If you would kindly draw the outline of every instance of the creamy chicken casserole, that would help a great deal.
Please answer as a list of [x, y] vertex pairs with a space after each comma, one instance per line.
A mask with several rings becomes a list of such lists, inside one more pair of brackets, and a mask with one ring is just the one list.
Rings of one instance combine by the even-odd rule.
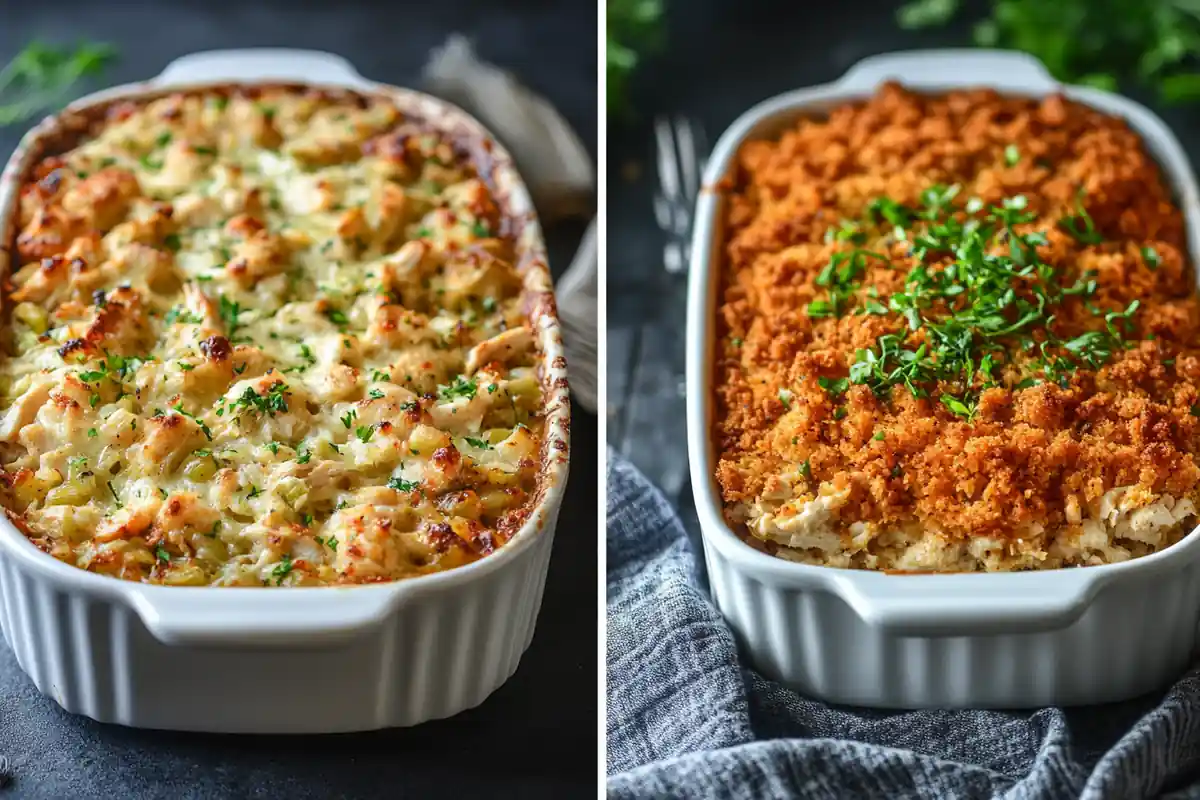
[[1112, 563], [1154, 552], [1175, 543], [1196, 525], [1200, 485], [1200, 313], [1187, 256], [1184, 220], [1152, 159], [1126, 123], [1057, 96], [1036, 100], [1001, 97], [990, 91], [961, 91], [931, 98], [891, 84], [868, 100], [835, 109], [827, 118], [802, 120], [776, 140], [747, 142], [724, 185], [726, 242], [717, 325], [714, 432], [726, 519], [751, 544], [783, 558], [817, 565], [899, 571], [1021, 570]]
[[77, 567], [126, 579], [176, 585], [313, 585], [391, 580], [456, 567], [493, 552], [522, 526], [538, 488], [543, 407], [536, 346], [522, 297], [522, 274], [514, 265], [513, 220], [505, 218], [488, 184], [450, 135], [402, 114], [385, 98], [280, 87], [173, 94], [146, 102], [115, 104], [73, 147], [41, 159], [21, 189], [5, 309], [11, 316], [0, 376], [4, 410], [0, 423], [3, 499], [9, 514], [39, 548]]

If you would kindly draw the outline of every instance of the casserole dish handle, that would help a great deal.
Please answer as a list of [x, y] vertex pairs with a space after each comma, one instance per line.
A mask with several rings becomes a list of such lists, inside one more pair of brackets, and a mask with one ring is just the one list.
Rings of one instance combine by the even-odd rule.
[[361, 76], [350, 62], [339, 56], [321, 51], [279, 48], [255, 48], [204, 51], [183, 56], [169, 63], [151, 83], [158, 85], [190, 84], [224, 80], [235, 81], [252, 81], [276, 79], [338, 85], [360, 89], [370, 89], [371, 83]]
[[1053, 585], [1040, 581], [1038, 573], [986, 574], [940, 574], [912, 576], [874, 573], [835, 578], [835, 590], [865, 622], [893, 635], [908, 636], [951, 636], [1012, 633], [1057, 630], [1067, 627], [1082, 615], [1100, 587], [1097, 577], [1086, 569], [1060, 570]]
[[931, 51], [912, 51], [883, 54], [866, 58], [854, 65], [834, 85], [840, 90], [869, 91], [888, 80], [900, 80], [909, 85], [923, 88], [950, 87], [949, 79], [955, 87], [970, 84], [1043, 94], [1060, 90], [1059, 84], [1039, 60], [1025, 53], [1004, 50], [963, 48]]
[[[378, 626], [402, 599], [401, 594], [411, 595], [411, 587], [300, 588], [273, 590], [226, 588], [214, 592], [206, 587], [140, 587], [133, 587], [129, 601], [153, 636], [164, 643], [195, 646], [264, 647], [298, 645], [318, 645], [350, 639]], [[247, 593], [254, 593], [253, 602], [247, 603]]]

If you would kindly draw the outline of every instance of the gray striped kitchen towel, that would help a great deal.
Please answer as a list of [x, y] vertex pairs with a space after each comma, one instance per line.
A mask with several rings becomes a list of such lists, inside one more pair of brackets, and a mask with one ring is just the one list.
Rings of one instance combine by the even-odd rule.
[[673, 509], [633, 466], [609, 449], [607, 479], [607, 791], [610, 798], [1102, 798], [1200, 797], [1200, 670], [1193, 670], [1164, 692], [1125, 703], [1078, 709], [1043, 708], [1020, 712], [976, 711], [887, 712], [837, 707], [807, 699], [742, 667], [735, 641], [702, 587], [699, 559]]

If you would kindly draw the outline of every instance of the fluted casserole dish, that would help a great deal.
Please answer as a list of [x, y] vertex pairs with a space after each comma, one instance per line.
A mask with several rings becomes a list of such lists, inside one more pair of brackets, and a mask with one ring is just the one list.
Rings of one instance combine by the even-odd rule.
[[[508, 157], [473, 119], [431, 97], [365, 82], [340, 58], [287, 51], [237, 51], [186, 57], [146, 86], [119, 88], [78, 102], [26, 135], [4, 174], [9, 340], [5, 467], [7, 523], [0, 564], [4, 633], [37, 685], [72, 711], [127, 724], [206, 730], [349, 730], [419, 722], [477, 704], [510, 674], [532, 635], [566, 463], [567, 406], [564, 367], [543, 245], [527, 194]], [[324, 709], [293, 702], [299, 654], [350, 682]], [[198, 691], [168, 697], [167, 660], [203, 671]], [[234, 671], [259, 675], [239, 701], [227, 701]]]
[[[813, 694], [834, 701], [889, 706], [1058, 704], [1111, 701], [1151, 689], [1182, 669], [1194, 647], [1196, 623], [1195, 463], [1189, 450], [1196, 425], [1188, 337], [1197, 221], [1195, 185], [1176, 140], [1144, 108], [1103, 92], [1056, 85], [1036, 62], [1016, 54], [971, 51], [899, 54], [866, 60], [835, 84], [768, 100], [735, 123], [716, 149], [699, 207], [689, 322], [689, 431], [693, 473], [714, 597], [762, 670]], [[768, 330], [789, 315], [800, 315], [776, 334]], [[847, 156], [844, 131], [862, 152]]]

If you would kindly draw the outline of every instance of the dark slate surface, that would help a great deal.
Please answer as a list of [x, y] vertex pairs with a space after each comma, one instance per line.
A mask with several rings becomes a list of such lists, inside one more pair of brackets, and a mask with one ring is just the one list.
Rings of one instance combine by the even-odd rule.
[[[969, 45], [970, 14], [945, 29], [919, 32], [900, 31], [893, 21], [897, 0], [868, 0], [852, 3], [799, 3], [788, 0], [692, 0], [670, 4], [663, 47], [647, 61], [635, 77], [631, 100], [636, 112], [630, 121], [609, 124], [608, 150], [608, 441], [631, 459], [679, 505], [686, 524], [693, 520], [682, 397], [684, 327], [683, 276], [668, 275], [662, 266], [663, 235], [657, 227], [651, 201], [657, 189], [653, 120], [656, 115], [681, 115], [700, 121], [711, 143], [747, 108], [781, 92], [834, 80], [856, 62], [872, 54], [901, 50]], [[1145, 95], [1133, 90], [1129, 95], [1153, 107], [1180, 136], [1195, 165], [1200, 155], [1200, 104], [1188, 110], [1159, 108]], [[977, 1], [963, 4], [977, 9], [984, 5]]]
[[[6, 646], [0, 643], [0, 759], [6, 759], [16, 779], [6, 788], [0, 783], [0, 798], [77, 798], [424, 797], [429, 796], [594, 797], [597, 771], [596, 488], [596, 416], [574, 410], [571, 478], [560, 519], [538, 631], [515, 676], [480, 707], [450, 720], [382, 733], [313, 737], [238, 737], [137, 731], [70, 716], [35, 691]], [[446, 0], [430, 3], [185, 2], [175, 3], [127, 2], [93, 3], [64, 0], [51, 4], [0, 2], [0, 62], [5, 62], [32, 38], [60, 41], [87, 38], [118, 43], [123, 59], [107, 76], [110, 84], [156, 75], [171, 59], [192, 51], [224, 47], [283, 46], [331, 50], [347, 57], [368, 77], [401, 84], [414, 82], [429, 50], [456, 30], [472, 36], [483, 56], [505, 66], [553, 101], [595, 152], [596, 108], [596, 12], [591, 3]], [[547, 232], [552, 264], [559, 271], [568, 264], [583, 226], [567, 225]], [[22, 131], [0, 129], [0, 155], [6, 158]], [[314, 691], [337, 691], [336, 677], [314, 683]]]

